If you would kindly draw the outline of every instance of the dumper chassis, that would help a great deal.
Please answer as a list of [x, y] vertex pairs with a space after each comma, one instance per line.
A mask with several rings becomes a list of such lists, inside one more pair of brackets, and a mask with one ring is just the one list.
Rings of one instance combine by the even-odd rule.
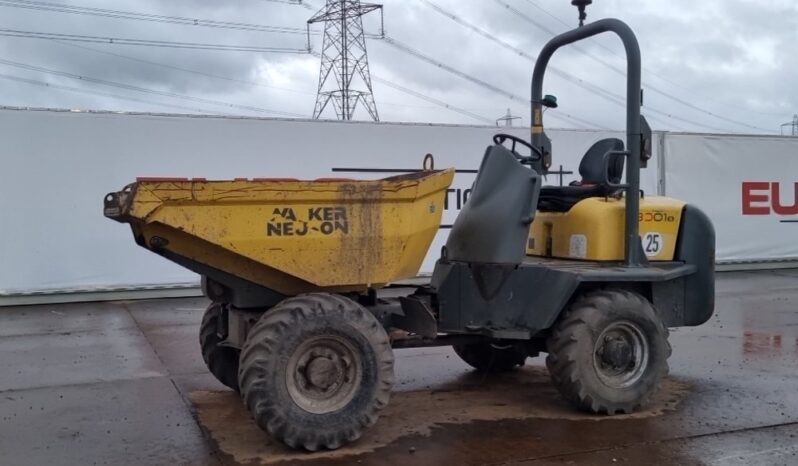
[[[330, 180], [300, 181], [283, 179], [219, 181], [176, 179], [143, 179], [105, 197], [105, 216], [131, 225], [136, 243], [201, 275], [204, 293], [211, 301], [200, 326], [201, 354], [211, 373], [225, 386], [239, 392], [258, 426], [290, 447], [309, 450], [334, 449], [359, 438], [389, 401], [393, 380], [393, 349], [450, 345], [461, 359], [478, 371], [511, 371], [543, 351], [552, 380], [562, 396], [584, 411], [609, 414], [629, 413], [648, 404], [668, 370], [668, 327], [701, 325], [714, 309], [714, 232], [708, 218], [695, 207], [671, 199], [641, 196], [638, 174], [650, 155], [650, 130], [641, 115], [640, 55], [636, 38], [627, 25], [615, 19], [603, 19], [553, 37], [540, 54], [532, 77], [532, 142], [498, 134], [485, 153], [469, 199], [455, 221], [429, 283], [401, 283], [415, 275], [439, 225], [444, 194], [453, 177], [453, 170], [433, 170], [431, 163], [418, 173], [374, 181]], [[542, 95], [543, 78], [549, 59], [559, 47], [605, 32], [613, 32], [623, 41], [628, 59], [626, 151], [620, 141], [600, 141], [585, 157], [579, 171], [587, 181], [598, 166], [600, 179], [565, 188], [541, 187], [542, 177], [551, 164], [551, 144], [543, 130], [542, 109], [556, 106], [556, 99]], [[645, 218], [659, 215], [671, 223], [650, 225]], [[574, 0], [582, 13], [588, 0]], [[626, 183], [619, 177], [626, 161]]]

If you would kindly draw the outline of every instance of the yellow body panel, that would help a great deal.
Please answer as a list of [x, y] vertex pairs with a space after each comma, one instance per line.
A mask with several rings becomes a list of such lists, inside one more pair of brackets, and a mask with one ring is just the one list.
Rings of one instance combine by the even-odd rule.
[[[624, 230], [625, 200], [599, 197], [581, 200], [567, 212], [538, 212], [531, 226], [527, 250], [527, 255], [602, 261], [615, 261], [624, 259]], [[665, 197], [648, 196], [640, 200], [640, 235], [644, 251], [650, 261], [666, 261], [673, 260], [682, 212], [685, 202]]]
[[286, 294], [294, 294], [320, 288], [355, 290], [415, 276], [439, 227], [446, 190], [452, 182], [454, 169], [436, 171], [427, 171], [372, 181], [336, 180], [299, 181], [295, 180], [248, 180], [224, 181], [141, 179], [119, 194], [119, 213], [106, 211], [106, 215], [131, 224], [139, 242], [149, 249], [165, 251], [232, 274]]

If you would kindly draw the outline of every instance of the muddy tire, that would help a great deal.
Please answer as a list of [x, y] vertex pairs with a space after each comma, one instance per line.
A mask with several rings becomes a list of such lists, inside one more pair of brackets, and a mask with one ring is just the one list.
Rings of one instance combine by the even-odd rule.
[[217, 332], [222, 308], [222, 304], [214, 302], [207, 309], [203, 317], [200, 329], [199, 340], [203, 359], [210, 372], [214, 375], [217, 380], [226, 386], [238, 392], [239, 388], [238, 379], [239, 357], [239, 350], [234, 348], [219, 346], [220, 339]]
[[667, 360], [672, 351], [668, 341], [668, 331], [649, 302], [638, 294], [622, 290], [603, 290], [589, 293], [577, 299], [561, 316], [547, 342], [548, 355], [546, 363], [553, 382], [563, 397], [585, 412], [611, 414], [630, 413], [646, 405], [654, 396], [661, 381], [668, 373]]
[[286, 299], [273, 308], [252, 327], [242, 350], [239, 380], [243, 400], [258, 425], [278, 440], [293, 448], [314, 451], [321, 449], [336, 449], [359, 438], [365, 430], [376, 422], [379, 413], [388, 403], [393, 382], [393, 354], [389, 339], [383, 327], [371, 313], [350, 299], [335, 294], [313, 293]]
[[508, 372], [524, 365], [527, 358], [527, 355], [519, 351], [512, 345], [506, 345], [488, 342], [453, 345], [454, 352], [465, 362], [477, 370], [483, 372]]

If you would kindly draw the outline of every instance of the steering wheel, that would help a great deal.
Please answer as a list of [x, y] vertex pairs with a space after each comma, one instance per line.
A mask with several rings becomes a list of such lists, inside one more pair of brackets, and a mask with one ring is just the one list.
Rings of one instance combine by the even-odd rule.
[[[512, 141], [511, 151], [516, 158], [522, 163], [528, 163], [540, 161], [542, 158], [542, 154], [540, 150], [521, 138], [505, 133], [500, 133], [493, 136], [493, 142], [498, 145], [504, 145], [504, 142], [508, 140]], [[516, 152], [516, 144], [521, 144], [529, 149], [533, 155], [529, 156], [522, 156]]]

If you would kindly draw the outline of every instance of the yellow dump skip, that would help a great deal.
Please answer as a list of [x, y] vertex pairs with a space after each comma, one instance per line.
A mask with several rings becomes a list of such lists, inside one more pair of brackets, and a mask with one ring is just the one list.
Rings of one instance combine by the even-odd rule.
[[183, 259], [229, 273], [285, 294], [295, 294], [322, 288], [341, 290], [357, 290], [415, 276], [439, 227], [446, 190], [452, 182], [454, 169], [426, 171], [371, 181], [332, 179], [305, 181], [282, 179], [215, 181], [179, 179], [140, 179], [120, 192], [106, 196], [105, 215], [121, 222], [130, 223], [138, 243], [169, 258]]

